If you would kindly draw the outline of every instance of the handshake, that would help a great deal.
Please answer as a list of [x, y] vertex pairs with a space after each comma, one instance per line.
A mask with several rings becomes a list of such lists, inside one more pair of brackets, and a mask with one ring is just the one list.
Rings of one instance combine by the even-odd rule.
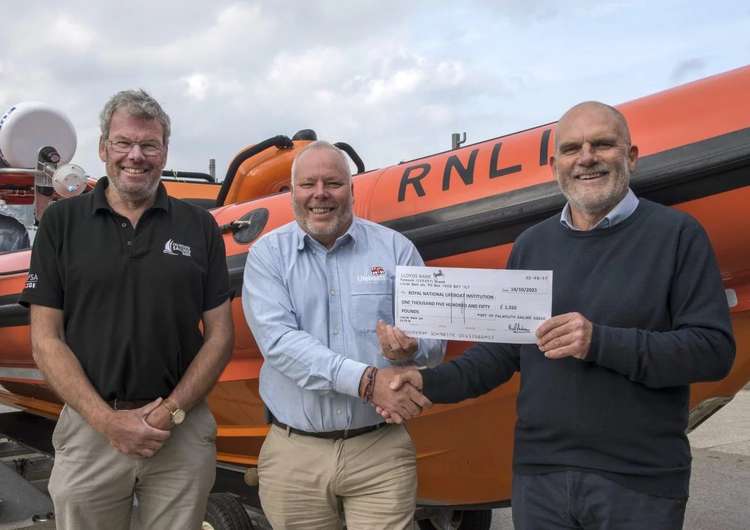
[[431, 401], [422, 394], [422, 376], [414, 366], [380, 368], [368, 367], [360, 384], [360, 395], [374, 406], [379, 414], [389, 423], [399, 423], [417, 416], [432, 405]]
[[[422, 393], [422, 376], [414, 366], [395, 366], [381, 369], [370, 367], [365, 371], [360, 383], [360, 396], [375, 406], [378, 413], [389, 423], [400, 423], [419, 415], [433, 404]], [[383, 355], [393, 362], [407, 362], [411, 360], [418, 347], [416, 339], [409, 337], [395, 327], [378, 320], [376, 330]]]

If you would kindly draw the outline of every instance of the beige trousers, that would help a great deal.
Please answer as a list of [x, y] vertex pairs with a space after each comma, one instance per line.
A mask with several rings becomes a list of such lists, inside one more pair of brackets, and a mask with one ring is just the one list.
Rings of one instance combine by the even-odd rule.
[[105, 437], [96, 431], [74, 410], [67, 406], [63, 408], [52, 438], [55, 449], [55, 459], [48, 487], [54, 504], [57, 530], [129, 530], [133, 529], [154, 530], [200, 530], [205, 513], [207, 498], [215, 478], [215, 449], [216, 423], [206, 404], [202, 402], [191, 410], [182, 424], [174, 428], [170, 437], [157, 454], [150, 458], [126, 456], [113, 448]]
[[274, 530], [323, 530], [342, 528], [341, 518], [345, 518], [348, 530], [395, 530], [412, 529], [417, 490], [415, 449], [409, 434], [402, 425], [393, 425], [346, 440], [327, 440], [302, 435], [288, 434], [286, 430], [273, 425], [260, 451], [258, 470], [260, 482], [259, 493], [263, 509]]

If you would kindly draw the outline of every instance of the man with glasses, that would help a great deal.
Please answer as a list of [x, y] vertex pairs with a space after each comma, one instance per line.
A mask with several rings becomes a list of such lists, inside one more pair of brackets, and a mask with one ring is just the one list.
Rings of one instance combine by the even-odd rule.
[[48, 488], [55, 506], [57, 529], [200, 528], [215, 473], [215, 422], [204, 400], [230, 356], [233, 336], [224, 245], [218, 228], [211, 214], [168, 196], [159, 179], [167, 157], [171, 121], [158, 103], [143, 90], [122, 91], [110, 99], [101, 114], [100, 159], [105, 163], [107, 176], [99, 180], [93, 192], [52, 204], [45, 213], [36, 236], [28, 279], [20, 303], [31, 307], [31, 331], [34, 359], [49, 383], [65, 403], [52, 438], [57, 453]]

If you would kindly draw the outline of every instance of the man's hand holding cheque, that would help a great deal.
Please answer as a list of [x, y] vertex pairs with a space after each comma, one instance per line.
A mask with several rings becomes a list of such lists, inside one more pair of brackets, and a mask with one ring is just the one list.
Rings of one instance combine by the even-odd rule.
[[411, 361], [418, 347], [417, 339], [410, 337], [397, 327], [387, 324], [383, 320], [378, 320], [376, 327], [376, 331], [382, 350], [383, 356], [392, 361], [400, 362], [407, 361]]
[[536, 331], [537, 345], [548, 359], [559, 359], [567, 357], [574, 357], [582, 360], [587, 357], [591, 344], [593, 325], [586, 317], [579, 313], [574, 312], [555, 316], [542, 323]]
[[[401, 375], [415, 370], [413, 366], [394, 366], [365, 373], [360, 384], [360, 394], [373, 404], [379, 413], [385, 417], [388, 423], [399, 423], [417, 416], [425, 409], [431, 407], [432, 403], [421, 393], [421, 383], [418, 388], [413, 385], [399, 382], [397, 387], [393, 384]], [[390, 325], [379, 319], [376, 325], [376, 330], [383, 356], [393, 363], [407, 363], [412, 361], [418, 348], [418, 343], [417, 339], [410, 337], [397, 327]], [[367, 388], [370, 378], [372, 374], [371, 390]]]

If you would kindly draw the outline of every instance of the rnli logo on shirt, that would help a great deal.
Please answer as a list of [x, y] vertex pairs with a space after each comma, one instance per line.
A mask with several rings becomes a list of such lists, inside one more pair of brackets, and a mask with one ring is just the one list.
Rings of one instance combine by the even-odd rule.
[[387, 280], [387, 276], [384, 267], [377, 265], [373, 265], [365, 274], [361, 274], [357, 276], [357, 281], [362, 282], [379, 282]]
[[27, 280], [25, 286], [26, 289], [35, 289], [38, 281], [38, 275], [34, 273], [30, 273], [27, 278]]
[[171, 239], [169, 239], [164, 246], [163, 253], [171, 255], [181, 255], [187, 257], [191, 257], [191, 247], [183, 244], [178, 243]]

